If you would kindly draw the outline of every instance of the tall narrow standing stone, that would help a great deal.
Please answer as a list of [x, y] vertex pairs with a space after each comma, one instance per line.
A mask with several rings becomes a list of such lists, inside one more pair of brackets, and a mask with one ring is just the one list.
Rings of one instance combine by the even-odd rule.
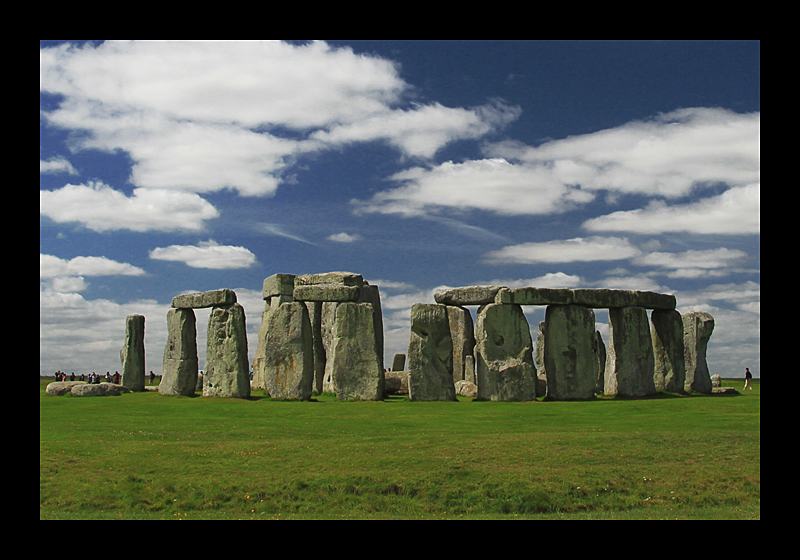
[[401, 353], [396, 353], [393, 358], [392, 367], [392, 371], [403, 371], [405, 367], [405, 362], [406, 358], [405, 354]]
[[703, 312], [689, 312], [681, 314], [684, 330], [685, 374], [685, 382], [684, 386], [686, 391], [693, 390], [702, 393], [710, 394], [712, 389], [709, 371], [706, 358], [708, 341], [714, 329], [715, 323], [713, 318], [710, 314]]
[[606, 347], [599, 331], [595, 331], [593, 350], [595, 354], [596, 364], [595, 363], [596, 373], [596, 379], [595, 394], [604, 394], [604, 377], [606, 358], [607, 356]]
[[126, 319], [126, 332], [125, 343], [120, 352], [122, 367], [122, 378], [121, 382], [123, 386], [133, 391], [144, 391], [145, 379], [144, 327], [145, 317], [141, 315], [129, 315]]
[[270, 396], [275, 399], [300, 400], [307, 400], [311, 399], [314, 372], [311, 324], [306, 306], [301, 302], [288, 302], [283, 304], [270, 314], [265, 345], [266, 350], [264, 359], [265, 377], [265, 387]]
[[481, 307], [478, 312], [475, 331], [476, 337], [475, 353], [477, 374], [478, 398], [483, 400], [502, 401], [530, 401], [536, 399], [536, 371], [533, 361], [533, 345], [528, 323], [519, 305], [489, 304]]
[[654, 381], [654, 357], [647, 313], [644, 307], [632, 307], [609, 308], [609, 318], [610, 336], [605, 369], [605, 395], [645, 396], [657, 393]]
[[331, 372], [334, 392], [339, 400], [382, 400], [385, 382], [383, 369], [377, 352], [373, 318], [374, 311], [370, 303], [342, 303], [337, 307], [332, 341]]
[[654, 309], [651, 314], [651, 331], [654, 354], [654, 381], [656, 389], [676, 393], [684, 393], [685, 371], [684, 330], [681, 314], [675, 310], [664, 310]]
[[456, 397], [452, 371], [452, 343], [446, 305], [416, 303], [411, 308], [411, 332], [408, 353], [408, 373], [409, 396], [412, 401], [436, 401], [440, 400], [455, 401]]
[[577, 399], [593, 399], [597, 380], [597, 348], [595, 338], [595, 321], [594, 312], [586, 307], [575, 305], [549, 305], [546, 311], [546, 329], [544, 335], [544, 360], [547, 379], [547, 396], [556, 400]]
[[465, 360], [467, 356], [473, 355], [474, 351], [475, 342], [473, 321], [469, 310], [459, 306], [455, 306], [447, 305], [447, 311], [453, 345], [453, 375], [454, 381], [466, 380], [466, 368]]
[[227, 306], [213, 307], [209, 320], [208, 329], [203, 394], [207, 397], [225, 397], [246, 398], [250, 396], [249, 362], [248, 357], [245, 316], [243, 308], [239, 303]]
[[160, 395], [175, 395], [190, 396], [194, 395], [198, 382], [198, 361], [196, 337], [196, 318], [193, 309], [189, 308], [170, 309], [167, 314], [167, 325], [168, 329], [167, 342], [164, 353], [161, 383], [158, 388]]

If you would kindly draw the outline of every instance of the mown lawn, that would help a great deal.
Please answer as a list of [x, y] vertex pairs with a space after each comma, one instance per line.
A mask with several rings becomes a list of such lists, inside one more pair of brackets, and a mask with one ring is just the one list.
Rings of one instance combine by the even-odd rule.
[[[52, 397], [44, 393], [46, 381], [40, 383], [40, 519], [350, 519], [354, 518], [465, 519], [760, 519], [760, 380], [755, 380], [754, 390], [737, 396], [660, 395], [646, 399], [601, 398], [590, 402], [491, 403], [460, 398], [460, 402], [422, 403], [395, 396], [384, 402], [341, 402], [329, 394], [310, 402], [275, 402], [257, 391], [250, 400], [168, 397], [149, 392], [110, 397]], [[744, 380], [727, 380], [724, 384], [741, 389]]]

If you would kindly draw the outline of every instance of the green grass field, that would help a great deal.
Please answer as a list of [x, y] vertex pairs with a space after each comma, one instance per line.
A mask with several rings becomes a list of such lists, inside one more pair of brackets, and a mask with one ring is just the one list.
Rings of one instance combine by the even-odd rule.
[[[747, 394], [714, 396], [661, 394], [647, 399], [602, 398], [589, 402], [492, 403], [460, 398], [458, 402], [413, 402], [398, 396], [383, 402], [342, 402], [326, 394], [309, 403], [272, 401], [257, 390], [249, 400], [159, 396], [156, 392], [132, 393], [116, 397], [52, 397], [43, 392], [49, 379], [40, 381], [40, 519], [665, 519], [760, 519], [760, 379]], [[741, 390], [744, 380], [724, 380], [723, 384]]]

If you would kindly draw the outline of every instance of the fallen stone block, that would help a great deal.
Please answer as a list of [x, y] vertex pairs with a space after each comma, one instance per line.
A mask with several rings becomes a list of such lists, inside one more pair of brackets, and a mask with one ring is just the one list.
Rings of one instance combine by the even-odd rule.
[[130, 390], [124, 386], [105, 382], [97, 384], [86, 384], [76, 385], [72, 387], [71, 392], [72, 395], [81, 397], [86, 396], [118, 396], [124, 393], [130, 392]]
[[733, 387], [712, 387], [711, 394], [741, 394], [738, 390]]
[[403, 394], [407, 395], [409, 393], [408, 382], [408, 370], [398, 370], [394, 371], [385, 372], [385, 391], [389, 394]]
[[175, 296], [172, 301], [172, 308], [205, 308], [217, 306], [228, 306], [237, 302], [236, 293], [230, 289], [220, 289], [216, 290]]
[[452, 288], [438, 291], [433, 295], [436, 303], [455, 306], [474, 305], [481, 305], [495, 302], [496, 295], [504, 286], [471, 286]]
[[476, 384], [472, 382], [465, 380], [455, 381], [455, 386], [456, 394], [462, 396], [466, 397], [475, 398], [478, 396], [478, 388]]
[[83, 381], [67, 381], [65, 382], [52, 382], [47, 385], [46, 390], [46, 394], [54, 396], [62, 396], [71, 392], [72, 387], [82, 384], [87, 384]]

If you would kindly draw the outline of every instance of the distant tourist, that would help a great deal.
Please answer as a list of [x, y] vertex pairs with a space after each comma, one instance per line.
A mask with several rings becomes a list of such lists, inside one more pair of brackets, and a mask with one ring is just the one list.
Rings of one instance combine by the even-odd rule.
[[746, 368], [745, 377], [745, 384], [743, 390], [749, 389], [752, 391], [753, 387], [752, 386], [751, 379], [752, 381], [752, 375], [749, 369], [750, 368]]
[[149, 374], [150, 380], [150, 385], [153, 385], [155, 379], [155, 375], [153, 371], [151, 370]]

